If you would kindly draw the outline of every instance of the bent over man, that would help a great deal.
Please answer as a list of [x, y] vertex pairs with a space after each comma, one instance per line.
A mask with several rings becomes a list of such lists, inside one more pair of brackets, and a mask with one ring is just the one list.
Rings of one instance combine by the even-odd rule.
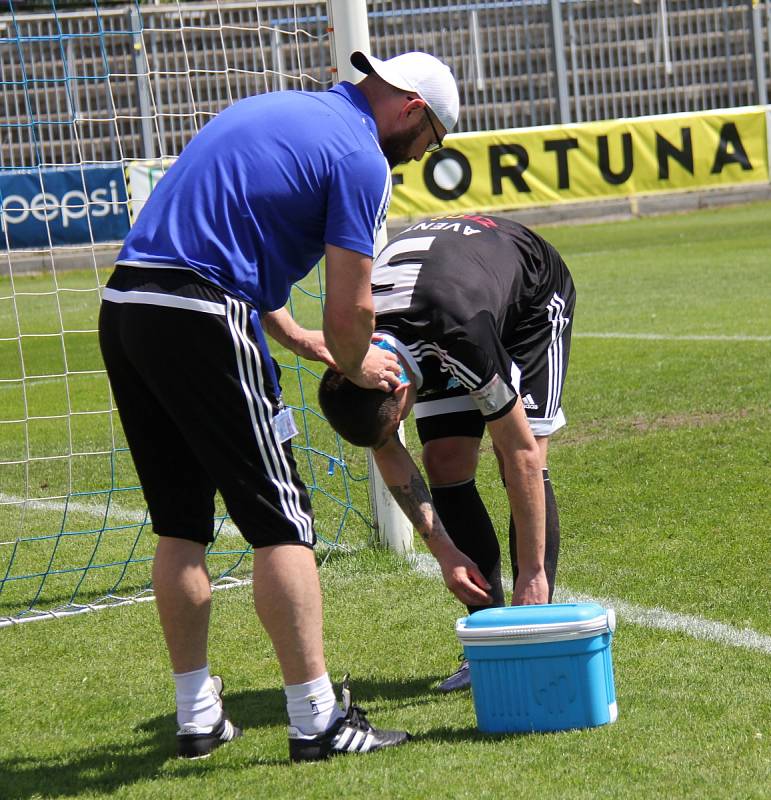
[[[548, 438], [566, 422], [560, 402], [568, 363], [575, 292], [570, 272], [556, 250], [536, 233], [513, 221], [491, 216], [460, 215], [421, 221], [392, 239], [375, 260], [372, 288], [377, 317], [375, 338], [380, 346], [397, 354], [404, 372], [402, 385], [391, 394], [355, 386], [337, 371], [326, 370], [319, 392], [320, 405], [333, 427], [352, 443], [373, 448], [375, 460], [387, 485], [417, 530], [429, 541], [440, 524], [460, 550], [475, 562], [491, 586], [492, 606], [504, 606], [499, 543], [493, 524], [474, 482], [484, 428], [489, 432], [510, 506], [509, 544], [514, 580], [512, 604], [535, 604], [552, 602], [560, 537], [557, 507], [547, 468]], [[430, 495], [415, 464], [395, 432], [414, 407]], [[444, 692], [470, 686], [468, 666], [466, 662], [438, 687]], [[486, 604], [466, 604], [470, 614]]]
[[[211, 592], [204, 551], [213, 538], [214, 491], [220, 491], [231, 518], [254, 549], [253, 590], [256, 611], [274, 646], [283, 675], [289, 720], [289, 754], [294, 761], [317, 760], [342, 752], [362, 753], [404, 743], [406, 732], [377, 730], [349, 701], [340, 710], [326, 670], [323, 648], [321, 595], [313, 548], [316, 538], [309, 497], [292, 457], [290, 439], [297, 429], [281, 400], [280, 387], [261, 327], [298, 354], [331, 364], [358, 386], [385, 390], [399, 384], [397, 357], [370, 345], [374, 316], [370, 285], [374, 239], [390, 205], [390, 166], [424, 156], [458, 121], [458, 92], [449, 68], [430, 55], [413, 52], [384, 61], [355, 52], [350, 60], [367, 76], [359, 84], [343, 83], [326, 92], [274, 92], [241, 100], [210, 121], [191, 141], [151, 195], [126, 240], [104, 294], [100, 323], [100, 344], [118, 408], [158, 539], [152, 579], [176, 685], [178, 755], [199, 758], [241, 734], [222, 709], [222, 679], [210, 675], [207, 649]], [[327, 298], [324, 313], [324, 336], [298, 327], [284, 308], [292, 285], [325, 256]], [[445, 559], [456, 580], [451, 588], [463, 597], [467, 586], [484, 596], [467, 577], [469, 560], [450, 544]]]

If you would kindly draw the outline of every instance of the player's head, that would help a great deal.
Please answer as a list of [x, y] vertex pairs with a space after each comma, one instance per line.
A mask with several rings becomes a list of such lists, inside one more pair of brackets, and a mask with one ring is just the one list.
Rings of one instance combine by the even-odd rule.
[[375, 76], [397, 94], [400, 102], [398, 124], [393, 128], [378, 121], [381, 148], [392, 167], [410, 160], [421, 158], [425, 152], [441, 148], [443, 137], [457, 125], [459, 110], [459, 95], [455, 80], [449, 68], [442, 62], [429, 54], [420, 52], [409, 52], [384, 61], [357, 51], [351, 55], [351, 64], [367, 76]]
[[409, 384], [405, 384], [390, 393], [375, 389], [364, 389], [351, 382], [343, 375], [331, 369], [327, 369], [321, 379], [318, 394], [321, 409], [333, 429], [342, 437], [352, 444], [363, 447], [376, 447], [386, 441], [398, 429], [400, 421], [410, 412], [411, 404], [408, 398]]

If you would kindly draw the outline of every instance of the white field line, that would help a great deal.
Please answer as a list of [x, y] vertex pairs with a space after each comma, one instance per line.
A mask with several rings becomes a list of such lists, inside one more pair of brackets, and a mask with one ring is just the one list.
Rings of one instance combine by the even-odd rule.
[[[608, 608], [613, 608], [618, 616], [633, 624], [667, 631], [683, 633], [697, 639], [710, 641], [725, 645], [758, 651], [771, 655], [771, 636], [759, 633], [750, 629], [740, 629], [730, 625], [695, 616], [676, 613], [660, 608], [648, 608], [613, 598], [596, 598], [572, 591], [568, 588], [557, 588], [554, 598], [560, 602], [597, 602]], [[416, 572], [432, 577], [440, 577], [440, 571], [432, 556], [425, 554], [416, 554], [410, 559]], [[506, 591], [511, 591], [511, 582], [507, 581]]]
[[[572, 591], [568, 588], [558, 588], [554, 594], [559, 602], [598, 602], [607, 607], [614, 608], [619, 616], [634, 624], [668, 631], [681, 632], [696, 638], [771, 654], [771, 637], [749, 629], [739, 629], [730, 625], [690, 615], [679, 614], [660, 608], [648, 608], [613, 598], [596, 598]], [[65, 507], [71, 510], [100, 517], [104, 517], [104, 510], [84, 503], [65, 503], [54, 500], [31, 500], [26, 503], [36, 509], [64, 511]], [[129, 598], [106, 605], [81, 607], [71, 610], [46, 614], [28, 620], [58, 616], [67, 616], [101, 608], [135, 603], [154, 599], [152, 595], [134, 599]], [[432, 577], [440, 577], [440, 571], [433, 557], [426, 554], [415, 554], [410, 559], [413, 566], [419, 573]], [[115, 505], [109, 511], [113, 519], [138, 524], [145, 522], [144, 512], [128, 512]], [[25, 503], [22, 499], [0, 493], [0, 504], [13, 503]], [[230, 535], [241, 535], [231, 522], [225, 522], [221, 532]], [[248, 585], [250, 580], [238, 580], [215, 588], [226, 588], [230, 585]], [[0, 542], [0, 545], [12, 545], [16, 542]], [[0, 627], [5, 627], [5, 620], [0, 620]], [[510, 580], [505, 590], [511, 591]]]
[[[17, 505], [41, 511], [50, 511], [59, 513], [70, 512], [88, 515], [98, 519], [104, 519], [107, 507], [75, 501], [65, 502], [59, 498], [26, 500], [21, 497], [0, 493], [0, 506], [7, 505]], [[131, 511], [115, 503], [110, 503], [109, 518], [112, 522], [138, 525], [150, 522], [144, 510]], [[240, 535], [238, 530], [230, 521], [225, 521], [222, 526], [221, 533], [227, 535]], [[17, 544], [15, 541], [0, 541], [0, 546]]]
[[744, 342], [771, 342], [771, 336], [738, 335], [700, 335], [696, 334], [690, 335], [676, 335], [648, 333], [604, 332], [577, 332], [573, 334], [573, 338], [617, 339], [642, 340], [683, 341], [704, 341], [727, 342], [733, 341]]
[[[88, 612], [105, 610], [130, 605], [137, 605], [141, 603], [155, 601], [153, 590], [147, 590], [134, 597], [113, 597], [109, 601], [99, 603], [75, 605], [55, 610], [37, 612], [32, 615], [20, 618], [6, 617], [0, 617], [0, 629], [25, 623], [76, 616]], [[212, 584], [212, 590], [217, 590], [251, 585], [252, 579], [238, 579], [230, 577], [226, 577]]]

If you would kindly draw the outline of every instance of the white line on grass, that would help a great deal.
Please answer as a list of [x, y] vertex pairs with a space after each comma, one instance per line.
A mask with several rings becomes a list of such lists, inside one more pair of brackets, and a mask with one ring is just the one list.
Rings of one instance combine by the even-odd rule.
[[[0, 505], [18, 505], [38, 511], [50, 511], [62, 514], [65, 512], [89, 515], [98, 519], [104, 519], [107, 513], [105, 505], [91, 504], [74, 501], [65, 502], [59, 498], [43, 499], [25, 499], [21, 497], [0, 493]], [[149, 519], [144, 509], [139, 509], [132, 511], [113, 502], [109, 509], [109, 518], [111, 522], [138, 525], [148, 523]], [[238, 529], [230, 521], [224, 521], [220, 533], [227, 535], [240, 535]], [[17, 544], [15, 541], [0, 541], [0, 546]]]
[[[681, 632], [696, 638], [771, 654], [771, 637], [749, 629], [739, 629], [726, 624], [701, 618], [696, 616], [680, 614], [659, 608], [648, 608], [612, 598], [596, 598], [566, 589], [557, 588], [555, 595], [560, 602], [598, 602], [605, 606], [614, 608], [619, 615], [633, 624], [670, 631]], [[66, 503], [56, 500], [29, 500], [0, 493], [0, 504], [26, 503], [30, 507], [41, 510], [72, 511], [104, 517], [104, 509], [86, 504], [73, 502]], [[440, 570], [432, 556], [425, 554], [412, 554], [410, 561], [417, 572], [432, 577], [440, 577]], [[145, 522], [144, 511], [130, 512], [115, 505], [111, 506], [110, 514], [113, 519], [138, 524]], [[94, 606], [81, 606], [69, 611], [41, 614], [42, 618], [53, 616], [66, 616], [94, 609]], [[151, 595], [141, 598], [120, 600], [100, 608], [134, 603], [154, 599]], [[231, 535], [240, 535], [237, 529], [231, 522], [224, 522], [222, 532]], [[249, 579], [235, 582], [241, 586], [250, 583]], [[16, 542], [0, 542], [0, 545], [12, 545]], [[4, 627], [7, 620], [0, 620], [0, 627]], [[511, 591], [510, 580], [505, 590]]]
[[[60, 513], [68, 512], [84, 514], [103, 519], [107, 513], [106, 506], [75, 501], [64, 501], [58, 498], [44, 499], [26, 499], [22, 497], [0, 493], [0, 505], [17, 505], [37, 511], [50, 511]], [[131, 511], [114, 503], [110, 503], [109, 518], [115, 522], [141, 524], [146, 521], [145, 510]], [[0, 542], [0, 545], [11, 544], [16, 542]]]
[[[646, 627], [684, 633], [694, 638], [716, 642], [722, 644], [771, 654], [771, 636], [759, 633], [750, 629], [740, 629], [730, 625], [690, 615], [681, 614], [658, 608], [648, 608], [612, 598], [597, 598], [570, 590], [557, 588], [555, 598], [560, 602], [597, 602], [606, 607], [613, 608], [619, 616], [631, 623]], [[425, 554], [414, 554], [410, 560], [417, 572], [432, 577], [440, 577], [440, 570], [432, 556]], [[505, 590], [511, 591], [510, 580]]]
[[754, 342], [771, 342], [771, 336], [738, 335], [697, 335], [676, 335], [649, 333], [601, 332], [577, 332], [573, 334], [574, 338], [620, 339], [639, 340], [689, 341], [714, 341], [718, 342], [729, 341]]

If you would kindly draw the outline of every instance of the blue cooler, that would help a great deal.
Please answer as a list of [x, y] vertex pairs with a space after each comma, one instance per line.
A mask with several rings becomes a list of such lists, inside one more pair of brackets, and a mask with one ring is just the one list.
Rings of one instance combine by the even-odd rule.
[[594, 603], [534, 605], [486, 609], [458, 620], [455, 628], [469, 662], [473, 697], [479, 730], [487, 733], [550, 731], [598, 726], [616, 721], [617, 711], [610, 646], [615, 624], [615, 612]]

